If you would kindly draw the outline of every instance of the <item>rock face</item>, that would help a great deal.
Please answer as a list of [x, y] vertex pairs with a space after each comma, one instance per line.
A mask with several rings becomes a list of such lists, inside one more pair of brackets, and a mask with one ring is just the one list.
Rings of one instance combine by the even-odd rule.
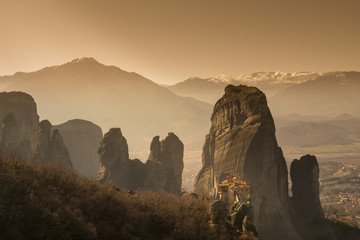
[[59, 132], [56, 128], [53, 132], [49, 146], [49, 161], [69, 169], [73, 169], [72, 164], [69, 153], [65, 145], [62, 137]]
[[18, 129], [17, 123], [14, 115], [11, 111], [10, 113], [6, 113], [3, 120], [2, 119], [1, 128], [1, 142], [8, 150], [13, 151], [17, 150], [18, 147], [20, 142], [20, 135]]
[[163, 189], [168, 192], [175, 194], [179, 194], [181, 189], [182, 180], [183, 162], [183, 157], [184, 145], [174, 133], [169, 133], [165, 140], [160, 142], [159, 136], [154, 137], [152, 141], [150, 149], [150, 153], [146, 166], [147, 176], [145, 182], [145, 187], [154, 191], [159, 191], [157, 190]]
[[51, 135], [51, 127], [52, 127], [51, 123], [47, 120], [44, 120], [39, 123], [36, 135], [34, 146], [33, 160], [43, 162], [47, 161], [49, 157], [49, 147]]
[[314, 239], [336, 239], [330, 227], [326, 225], [323, 211], [321, 206], [319, 194], [319, 166], [316, 157], [311, 155], [306, 155], [297, 160], [296, 159], [291, 163], [290, 174], [292, 182], [292, 190], [293, 196], [291, 200], [293, 213], [292, 218], [294, 225], [303, 238], [311, 240]]
[[52, 136], [51, 135], [52, 124], [48, 120], [44, 120], [39, 123], [35, 141], [34, 145], [33, 160], [39, 162], [48, 162], [55, 163], [65, 168], [72, 169], [72, 165], [71, 160], [69, 154], [59, 130], [54, 130]]
[[74, 170], [75, 170], [81, 175], [85, 176], [89, 178], [96, 178], [98, 174], [100, 167], [99, 157], [97, 151], [99, 144], [103, 137], [102, 131], [100, 127], [88, 121], [78, 119], [74, 119], [66, 122], [62, 124], [52, 127], [52, 129], [57, 129], [60, 131], [71, 158]]
[[195, 180], [194, 190], [198, 193], [204, 193], [217, 196], [217, 184], [222, 182], [228, 175], [244, 178], [252, 185], [251, 203], [254, 211], [254, 223], [261, 239], [301, 239], [290, 222], [287, 173], [286, 163], [281, 150], [278, 146], [275, 136], [275, 129], [273, 119], [267, 104], [266, 97], [261, 91], [253, 87], [228, 85], [225, 89], [225, 94], [215, 105], [211, 120], [210, 132], [206, 137], [202, 156], [203, 166]]
[[21, 92], [2, 92], [0, 95], [0, 120], [4, 119], [5, 115], [11, 112], [14, 116], [16, 120], [17, 127], [20, 140], [28, 140], [32, 146], [36, 134], [37, 128], [39, 121], [39, 117], [37, 113], [37, 109], [36, 104], [33, 98], [29, 95], [25, 93]]
[[9, 112], [9, 113], [5, 114], [3, 121], [2, 121], [0, 130], [1, 134], [0, 138], [0, 142], [5, 149], [5, 150], [13, 152], [16, 152], [20, 158], [26, 161], [30, 161], [32, 156], [32, 150], [31, 145], [29, 140], [25, 139], [20, 139], [19, 127], [18, 127], [16, 119], [13, 113]]
[[130, 163], [127, 141], [123, 136], [120, 128], [111, 128], [109, 132], [105, 134], [103, 139], [100, 144], [98, 152], [100, 159], [101, 165], [100, 170], [98, 176], [98, 181], [102, 183], [107, 180], [111, 180], [117, 185], [123, 188], [128, 188], [130, 180], [130, 174], [128, 170]]
[[165, 140], [160, 142], [159, 136], [154, 137], [150, 148], [151, 152], [148, 160], [145, 165], [138, 159], [130, 160], [129, 158], [127, 141], [123, 136], [119, 128], [112, 128], [105, 135], [100, 144], [98, 152], [100, 157], [101, 165], [98, 177], [100, 183], [110, 180], [122, 188], [130, 190], [145, 189], [155, 191], [165, 190], [165, 191], [176, 194], [180, 193], [183, 167], [183, 144], [174, 133], [169, 133]]

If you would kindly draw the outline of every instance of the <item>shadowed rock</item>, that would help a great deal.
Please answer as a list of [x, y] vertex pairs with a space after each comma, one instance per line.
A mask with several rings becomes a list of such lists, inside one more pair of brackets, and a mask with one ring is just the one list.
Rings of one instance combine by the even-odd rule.
[[38, 129], [35, 140], [34, 146], [33, 161], [40, 162], [50, 162], [69, 169], [72, 169], [72, 165], [69, 153], [65, 145], [62, 137], [59, 130], [55, 129], [51, 135], [52, 124], [47, 120], [42, 120], [38, 125]]
[[100, 127], [88, 121], [78, 119], [74, 119], [53, 127], [52, 129], [58, 129], [63, 137], [63, 140], [69, 152], [74, 169], [81, 175], [91, 178], [96, 178], [98, 174], [100, 167], [99, 157], [97, 152], [99, 144], [103, 137], [102, 131]]
[[330, 227], [326, 225], [323, 211], [321, 206], [319, 194], [319, 166], [316, 157], [311, 155], [306, 155], [297, 160], [296, 159], [291, 163], [290, 174], [292, 182], [292, 191], [293, 195], [292, 199], [292, 207], [293, 211], [292, 218], [294, 225], [303, 238], [311, 240], [322, 239], [335, 239], [334, 233]]
[[101, 163], [100, 170], [98, 176], [98, 182], [103, 183], [106, 181], [111, 181], [122, 188], [130, 190], [135, 190], [143, 187], [144, 183], [145, 173], [145, 166], [139, 159], [131, 160], [129, 158], [128, 147], [126, 139], [123, 136], [120, 128], [112, 128], [105, 134], [98, 151]]
[[38, 161], [43, 162], [48, 161], [49, 157], [49, 148], [51, 133], [52, 124], [47, 120], [42, 120], [38, 125], [38, 127], [34, 144], [33, 159], [34, 161]]
[[261, 239], [301, 239], [291, 223], [289, 212], [287, 170], [285, 160], [275, 138], [275, 129], [273, 119], [267, 104], [265, 95], [255, 87], [237, 86], [228, 85], [225, 89], [225, 94], [215, 105], [211, 120], [211, 127], [203, 148], [202, 160], [203, 166], [195, 180], [194, 190], [198, 193], [205, 193], [218, 197], [217, 184], [222, 182], [226, 176], [230, 175], [248, 180], [252, 186], [251, 202], [254, 215], [254, 223]]
[[167, 137], [160, 142], [159, 140], [159, 136], [154, 137], [151, 144], [150, 151], [149, 159], [146, 163], [146, 170], [147, 176], [145, 180], [145, 187], [153, 191], [164, 190], [171, 193], [178, 194], [180, 193], [182, 181], [183, 161], [183, 157], [184, 145], [174, 133], [169, 133]]
[[122, 135], [120, 128], [112, 128], [105, 135], [100, 144], [98, 152], [100, 157], [101, 165], [97, 180], [101, 183], [108, 181], [112, 181], [123, 189], [134, 190], [142, 188], [154, 191], [158, 191], [162, 190], [176, 194], [180, 193], [182, 178], [181, 178], [183, 167], [183, 145], [176, 135], [171, 132], [161, 143], [158, 136], [154, 137], [150, 147], [150, 153], [148, 161], [144, 164], [139, 159], [129, 160], [127, 140]]
[[16, 120], [19, 138], [19, 142], [16, 143], [19, 144], [20, 140], [26, 140], [30, 141], [31, 145], [33, 144], [37, 129], [39, 121], [39, 117], [37, 114], [37, 109], [36, 104], [33, 98], [28, 94], [21, 92], [0, 92], [0, 120], [4, 119], [6, 113], [12, 112]]
[[123, 136], [120, 128], [112, 128], [105, 134], [103, 139], [100, 144], [98, 152], [100, 159], [101, 165], [100, 170], [98, 176], [98, 182], [102, 183], [108, 180], [112, 180], [115, 184], [125, 188], [128, 186], [129, 178], [130, 176], [127, 167], [129, 159], [127, 140]]
[[69, 169], [73, 169], [72, 164], [69, 153], [63, 141], [63, 139], [61, 135], [57, 129], [53, 131], [53, 132], [49, 146], [49, 161], [56, 164], [66, 168]]
[[1, 126], [1, 143], [5, 146], [7, 150], [14, 151], [17, 149], [20, 142], [20, 135], [18, 131], [18, 128], [15, 116], [12, 112], [8, 112], [10, 113], [6, 113], [2, 121]]

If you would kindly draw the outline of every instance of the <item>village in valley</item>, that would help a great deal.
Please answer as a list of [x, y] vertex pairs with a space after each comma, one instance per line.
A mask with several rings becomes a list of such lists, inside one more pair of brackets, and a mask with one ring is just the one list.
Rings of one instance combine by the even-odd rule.
[[333, 161], [325, 162], [323, 161], [319, 163], [321, 167], [320, 172], [320, 198], [325, 215], [327, 218], [334, 219], [344, 222], [353, 226], [360, 227], [360, 195], [359, 191], [360, 183], [360, 164], [355, 161], [337, 162]]

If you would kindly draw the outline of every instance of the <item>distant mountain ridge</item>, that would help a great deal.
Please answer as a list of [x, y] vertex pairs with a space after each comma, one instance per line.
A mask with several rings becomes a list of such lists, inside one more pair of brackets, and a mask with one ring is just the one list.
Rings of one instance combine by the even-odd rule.
[[328, 74], [328, 73], [298, 72], [291, 73], [283, 72], [257, 72], [255, 73], [239, 75], [236, 79], [229, 75], [221, 74], [213, 78], [204, 78], [192, 77], [184, 81], [168, 87], [171, 90], [175, 93], [182, 96], [191, 96], [197, 99], [211, 103], [215, 103], [222, 95], [225, 87], [230, 84], [235, 85], [240, 85], [255, 86], [259, 88], [268, 96], [266, 97], [272, 96], [279, 91], [287, 87], [314, 79], [317, 77]]
[[314, 115], [335, 116], [346, 113], [359, 117], [360, 115], [360, 105], [356, 103], [360, 102], [360, 72], [351, 71], [347, 72], [334, 72], [323, 75], [320, 76], [311, 81], [307, 81], [303, 83], [291, 86], [278, 92], [268, 100], [274, 114], [278, 114], [299, 113], [305, 115]]
[[169, 90], [136, 73], [124, 71], [117, 67], [104, 65], [92, 58], [80, 58], [61, 65], [48, 67], [35, 72], [25, 73], [18, 73], [11, 76], [0, 77], [0, 91], [24, 91], [33, 96], [37, 103], [39, 115], [56, 124], [75, 118], [88, 120], [100, 125], [105, 132], [112, 127], [121, 127], [128, 138], [131, 151], [147, 150], [152, 137], [159, 134], [164, 135], [170, 132], [174, 132], [184, 141], [185, 147], [200, 145], [207, 129], [208, 117], [212, 108], [210, 104], [193, 99], [177, 96]]
[[358, 104], [353, 104], [360, 100], [360, 72], [355, 72], [338, 71], [334, 72], [313, 73], [303, 72], [288, 73], [284, 72], [261, 72], [241, 75], [237, 79], [230, 76], [220, 75], [214, 78], [207, 78], [205, 79], [193, 77], [174, 85], [167, 87], [176, 94], [183, 96], [190, 96], [194, 98], [214, 104], [220, 97], [228, 84], [254, 86], [258, 88], [266, 94], [269, 105], [275, 115], [297, 113], [305, 115], [327, 115], [333, 117], [340, 114], [347, 113], [360, 117], [360, 108]]

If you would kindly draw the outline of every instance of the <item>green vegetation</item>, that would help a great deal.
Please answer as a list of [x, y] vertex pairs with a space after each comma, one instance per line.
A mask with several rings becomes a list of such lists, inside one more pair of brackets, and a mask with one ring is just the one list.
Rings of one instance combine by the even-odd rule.
[[150, 192], [137, 192], [133, 196], [111, 184], [105, 185], [99, 185], [96, 181], [78, 177], [75, 173], [49, 165], [36, 166], [19, 161], [13, 156], [2, 156], [0, 160], [0, 239], [225, 239], [226, 230], [212, 229], [209, 224], [209, 202], [205, 199], [182, 198], [164, 193], [160, 194]]

